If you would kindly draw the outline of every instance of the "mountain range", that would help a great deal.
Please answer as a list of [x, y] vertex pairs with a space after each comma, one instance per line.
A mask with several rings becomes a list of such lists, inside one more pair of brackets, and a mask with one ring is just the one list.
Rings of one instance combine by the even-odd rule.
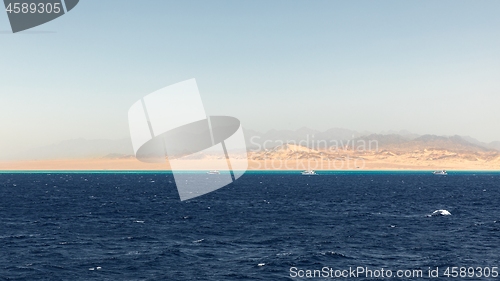
[[[330, 148], [335, 145], [337, 149], [356, 149], [358, 144], [363, 142], [377, 144], [376, 150], [381, 151], [385, 150], [395, 153], [412, 152], [410, 151], [439, 149], [457, 153], [495, 153], [500, 151], [500, 141], [485, 143], [468, 136], [452, 136], [420, 135], [405, 131], [391, 131], [374, 134], [366, 131], [362, 132], [340, 128], [332, 128], [325, 131], [320, 131], [304, 127], [297, 130], [273, 130], [263, 133], [252, 130], [244, 130], [248, 152], [266, 151], [287, 143], [320, 150]], [[34, 148], [10, 157], [16, 160], [39, 160], [62, 159], [105, 158], [111, 159], [133, 157], [132, 141], [128, 138], [113, 140], [89, 140], [81, 138], [79, 139], [69, 140], [46, 146]]]
[[262, 149], [270, 149], [277, 146], [280, 142], [287, 143], [305, 143], [309, 142], [309, 148], [314, 143], [326, 142], [328, 144], [343, 143], [341, 144], [356, 143], [360, 140], [369, 141], [377, 141], [380, 149], [388, 149], [405, 150], [429, 148], [437, 148], [467, 151], [480, 151], [495, 150], [500, 151], [500, 141], [496, 141], [488, 143], [482, 142], [469, 136], [453, 136], [421, 135], [415, 134], [405, 130], [384, 132], [376, 134], [365, 131], [361, 132], [340, 128], [332, 128], [325, 131], [320, 131], [304, 127], [294, 131], [290, 130], [271, 130], [265, 133], [261, 133], [251, 130], [245, 130], [245, 135], [247, 142], [247, 146], [249, 150], [261, 148]]

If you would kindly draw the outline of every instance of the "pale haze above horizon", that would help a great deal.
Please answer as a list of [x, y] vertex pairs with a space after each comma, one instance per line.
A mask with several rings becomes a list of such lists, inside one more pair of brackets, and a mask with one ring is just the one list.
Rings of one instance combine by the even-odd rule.
[[470, 136], [484, 142], [500, 141], [500, 109], [500, 16], [500, 1], [229, 1], [148, 1], [82, 0], [71, 12], [57, 19], [29, 30], [13, 34], [5, 11], [0, 11], [0, 131], [0, 157], [34, 148], [72, 139], [121, 139], [129, 137], [127, 113], [133, 103], [156, 90], [195, 77], [208, 115], [225, 115], [237, 117], [246, 129], [265, 132], [271, 129], [296, 129], [306, 127], [322, 131], [331, 128], [345, 128], [358, 131], [381, 132], [405, 130], [418, 134], [453, 135]]

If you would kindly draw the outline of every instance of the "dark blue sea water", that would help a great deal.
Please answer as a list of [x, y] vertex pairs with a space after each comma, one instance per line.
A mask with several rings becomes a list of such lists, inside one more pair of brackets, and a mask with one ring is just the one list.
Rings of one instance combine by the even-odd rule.
[[[451, 173], [447, 176], [435, 176], [429, 173], [323, 173], [319, 176], [302, 176], [297, 173], [265, 173], [249, 172], [234, 183], [207, 195], [183, 202], [179, 200], [172, 174], [166, 173], [0, 173], [0, 280], [318, 280], [322, 278], [292, 278], [291, 267], [301, 270], [320, 270], [325, 267], [337, 270], [360, 266], [373, 269], [402, 270], [423, 269], [424, 277], [411, 280], [426, 280], [428, 268], [439, 267], [440, 280], [486, 280], [481, 278], [442, 278], [446, 267], [500, 267], [500, 173]], [[429, 216], [434, 210], [447, 209], [452, 216]], [[343, 280], [376, 280], [363, 275]], [[391, 280], [410, 280], [394, 276]], [[487, 280], [500, 280], [490, 276]]]

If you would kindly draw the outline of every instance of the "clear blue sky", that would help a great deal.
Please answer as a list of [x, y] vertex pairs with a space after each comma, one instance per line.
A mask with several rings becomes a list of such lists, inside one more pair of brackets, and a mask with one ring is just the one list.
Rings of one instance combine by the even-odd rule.
[[500, 1], [259, 1], [229, 0], [225, 1], [109, 0], [81, 0], [79, 5], [63, 17], [25, 32], [12, 35], [5, 11], [0, 13], [0, 156], [33, 147], [81, 137], [89, 139], [115, 139], [128, 137], [127, 110], [136, 100], [162, 87], [191, 78], [196, 78], [208, 114], [235, 116], [241, 120], [244, 127], [260, 131], [271, 129], [295, 129], [305, 126], [321, 130], [333, 127], [339, 127], [376, 132], [405, 129], [419, 134], [470, 135], [484, 141], [500, 140], [500, 54]]

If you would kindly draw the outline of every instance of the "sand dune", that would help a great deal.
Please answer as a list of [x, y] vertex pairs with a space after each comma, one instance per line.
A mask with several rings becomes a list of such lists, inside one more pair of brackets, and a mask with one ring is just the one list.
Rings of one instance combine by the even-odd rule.
[[[287, 144], [268, 150], [248, 153], [249, 165], [249, 170], [303, 170], [307, 169], [322, 170], [435, 170], [439, 169], [454, 170], [500, 170], [500, 153], [496, 151], [465, 151], [459, 152], [442, 149], [419, 149], [410, 151], [382, 149], [373, 151], [337, 150], [318, 150], [296, 145]], [[120, 170], [169, 170], [170, 166], [168, 160], [164, 163], [144, 163], [137, 160], [133, 157], [127, 157], [82, 159], [45, 160], [35, 161], [20, 161], [0, 162], [0, 170]], [[190, 170], [211, 170], [210, 163], [216, 160], [220, 161], [220, 157], [212, 155], [198, 155], [198, 157], [171, 161], [179, 161], [181, 169]], [[237, 161], [244, 161], [245, 155], [241, 155]]]

